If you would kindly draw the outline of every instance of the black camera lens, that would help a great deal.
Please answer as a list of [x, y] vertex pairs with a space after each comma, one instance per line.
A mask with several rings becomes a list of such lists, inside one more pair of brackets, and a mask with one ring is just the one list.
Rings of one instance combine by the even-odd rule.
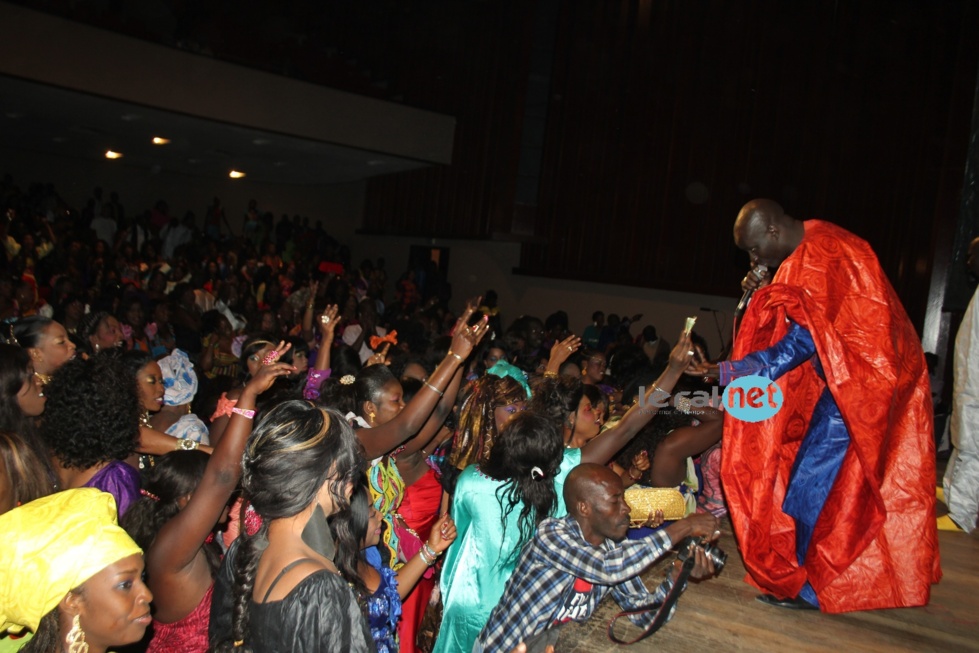
[[705, 553], [713, 563], [716, 575], [720, 573], [726, 564], [728, 554], [718, 546], [706, 543], [703, 548]]
[[714, 566], [715, 574], [719, 574], [726, 564], [728, 554], [721, 549], [718, 545], [712, 543], [705, 538], [699, 538], [687, 537], [677, 545], [678, 554], [677, 558], [682, 561], [686, 560], [692, 552], [694, 546], [698, 547], [704, 550], [706, 556], [710, 559]]

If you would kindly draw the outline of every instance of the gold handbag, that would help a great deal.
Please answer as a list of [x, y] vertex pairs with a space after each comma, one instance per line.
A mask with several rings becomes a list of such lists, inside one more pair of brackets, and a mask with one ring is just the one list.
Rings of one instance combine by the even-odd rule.
[[624, 496], [625, 500], [630, 507], [630, 520], [633, 525], [638, 525], [646, 522], [651, 514], [658, 510], [663, 512], [664, 519], [668, 521], [677, 520], [686, 516], [687, 510], [686, 500], [677, 488], [645, 488], [641, 487], [626, 489]]

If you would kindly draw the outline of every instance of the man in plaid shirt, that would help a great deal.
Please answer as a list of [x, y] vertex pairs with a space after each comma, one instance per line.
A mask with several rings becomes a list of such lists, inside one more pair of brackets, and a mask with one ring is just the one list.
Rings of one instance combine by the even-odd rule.
[[[625, 501], [621, 478], [605, 466], [583, 463], [569, 474], [564, 487], [564, 497], [569, 513], [565, 518], [548, 519], [541, 523], [533, 540], [523, 549], [518, 565], [474, 647], [473, 653], [508, 652], [523, 641], [530, 651], [543, 651], [545, 646], [556, 642], [561, 626], [570, 621], [583, 622], [589, 618], [604, 596], [610, 591], [624, 611], [644, 608], [662, 600], [673, 586], [675, 575], [669, 575], [654, 593], [649, 593], [638, 575], [669, 550], [674, 543], [688, 536], [719, 536], [719, 520], [711, 514], [693, 514], [641, 540], [625, 540], [630, 521], [630, 510]], [[695, 566], [691, 573], [693, 578], [705, 578], [714, 574], [713, 564], [699, 547], [695, 549]], [[632, 618], [636, 625], [645, 628], [655, 616], [654, 610]]]

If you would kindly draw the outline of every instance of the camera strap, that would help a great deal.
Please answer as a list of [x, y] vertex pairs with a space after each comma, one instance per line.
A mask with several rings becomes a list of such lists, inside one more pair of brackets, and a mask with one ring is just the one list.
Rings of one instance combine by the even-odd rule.
[[[671, 589], [661, 603], [637, 610], [620, 612], [610, 620], [607, 629], [607, 636], [612, 642], [622, 645], [630, 645], [640, 641], [655, 633], [668, 620], [672, 610], [686, 586], [686, 582], [695, 564], [694, 555], [689, 555], [683, 562], [679, 573]], [[654, 618], [645, 631], [635, 638], [628, 641], [618, 638], [614, 633], [614, 625], [620, 618], [648, 613], [654, 610], [656, 611]]]

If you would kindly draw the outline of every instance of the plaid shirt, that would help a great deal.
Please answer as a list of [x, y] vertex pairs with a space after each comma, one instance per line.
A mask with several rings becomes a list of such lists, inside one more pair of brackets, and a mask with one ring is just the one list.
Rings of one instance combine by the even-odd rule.
[[[567, 620], [586, 621], [609, 591], [624, 610], [636, 610], [662, 601], [673, 586], [671, 574], [651, 595], [638, 575], [671, 548], [672, 542], [663, 529], [639, 540], [625, 540], [618, 543], [606, 539], [600, 547], [594, 547], [584, 539], [579, 524], [570, 514], [562, 518], [550, 518], [541, 523], [534, 538], [522, 551], [517, 567], [507, 584], [503, 595], [480, 634], [478, 642], [486, 653], [509, 652], [519, 643]], [[580, 581], [585, 581], [587, 596], [576, 604], [572, 613], [567, 612], [568, 602], [576, 592], [580, 592]], [[655, 611], [629, 618], [640, 627], [645, 627], [652, 621]]]

